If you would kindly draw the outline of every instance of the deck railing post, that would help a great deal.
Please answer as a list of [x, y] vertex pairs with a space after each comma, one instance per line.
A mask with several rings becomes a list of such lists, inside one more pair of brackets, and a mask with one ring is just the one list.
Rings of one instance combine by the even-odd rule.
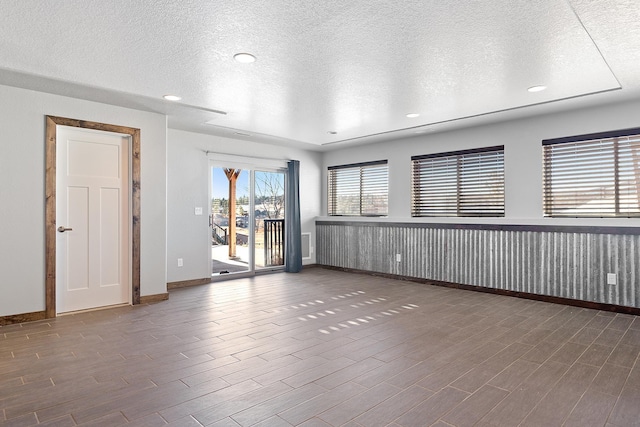
[[265, 266], [282, 265], [284, 264], [284, 219], [264, 219], [264, 252]]

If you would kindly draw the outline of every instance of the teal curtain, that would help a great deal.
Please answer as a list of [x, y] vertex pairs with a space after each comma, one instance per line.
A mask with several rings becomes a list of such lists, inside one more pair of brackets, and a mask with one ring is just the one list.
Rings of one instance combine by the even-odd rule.
[[287, 189], [285, 197], [285, 271], [296, 273], [302, 270], [301, 232], [300, 215], [299, 178], [299, 161], [294, 160], [287, 162]]

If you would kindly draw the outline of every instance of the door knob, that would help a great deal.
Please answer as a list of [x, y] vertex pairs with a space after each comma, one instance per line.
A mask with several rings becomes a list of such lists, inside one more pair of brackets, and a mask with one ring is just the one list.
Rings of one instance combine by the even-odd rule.
[[58, 232], [63, 233], [66, 231], [72, 231], [72, 228], [67, 228], [63, 226], [59, 226], [57, 229]]

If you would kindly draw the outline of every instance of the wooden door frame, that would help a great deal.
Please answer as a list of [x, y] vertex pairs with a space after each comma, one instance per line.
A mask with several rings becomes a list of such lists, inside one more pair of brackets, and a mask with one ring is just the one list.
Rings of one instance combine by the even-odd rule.
[[132, 296], [131, 300], [133, 305], [140, 304], [140, 241], [141, 237], [140, 228], [141, 195], [140, 180], [140, 129], [88, 121], [52, 116], [46, 116], [46, 129], [45, 194], [46, 198], [45, 209], [45, 269], [46, 273], [45, 284], [45, 318], [56, 318], [56, 163], [57, 125], [102, 131], [128, 135], [131, 139], [130, 159], [131, 169], [130, 181], [132, 226], [131, 247], [131, 282]]

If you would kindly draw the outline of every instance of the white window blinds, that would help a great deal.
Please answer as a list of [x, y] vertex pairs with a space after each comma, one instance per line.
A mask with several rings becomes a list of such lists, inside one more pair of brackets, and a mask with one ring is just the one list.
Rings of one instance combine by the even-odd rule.
[[639, 195], [640, 191], [640, 128], [613, 132], [578, 136], [543, 141], [543, 169], [544, 189], [543, 193], [544, 215], [551, 217], [640, 217]]
[[328, 214], [332, 216], [386, 216], [388, 212], [388, 167], [387, 160], [379, 161], [328, 167]]
[[412, 157], [412, 217], [435, 216], [504, 217], [504, 145], [478, 149], [434, 154]]

